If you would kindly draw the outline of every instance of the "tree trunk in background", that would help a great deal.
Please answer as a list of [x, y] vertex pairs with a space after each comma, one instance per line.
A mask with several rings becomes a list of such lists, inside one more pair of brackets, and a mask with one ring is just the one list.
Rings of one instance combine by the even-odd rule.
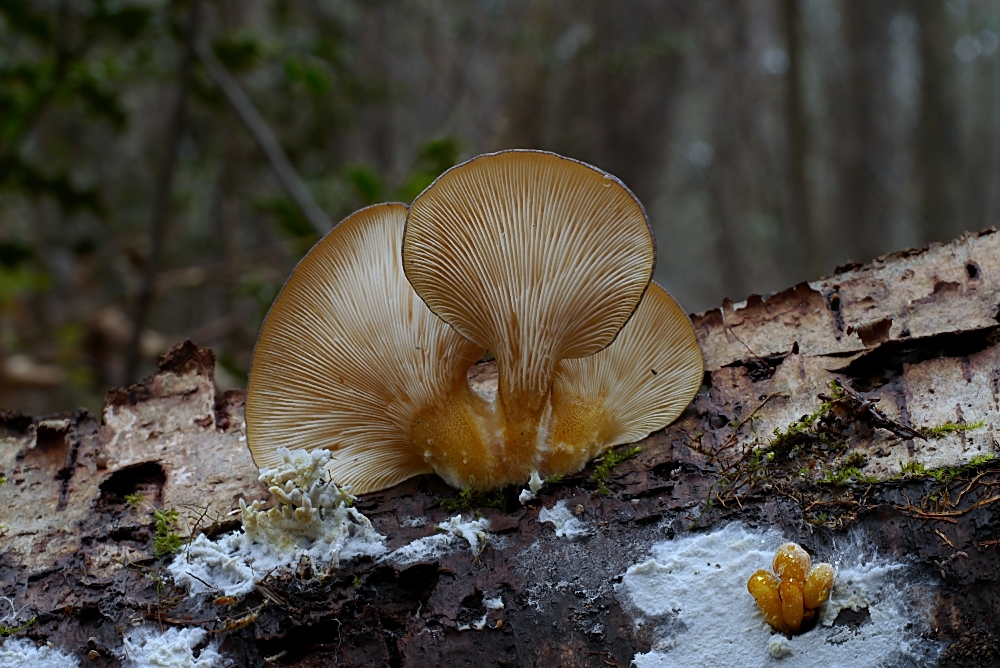
[[142, 358], [142, 338], [147, 326], [149, 315], [155, 295], [155, 284], [167, 238], [167, 231], [171, 210], [174, 183], [180, 146], [187, 122], [189, 93], [195, 56], [195, 43], [199, 38], [200, 10], [201, 0], [191, 0], [184, 29], [184, 38], [178, 69], [178, 80], [168, 126], [165, 133], [164, 151], [158, 172], [149, 228], [149, 245], [141, 277], [132, 320], [132, 333], [125, 356], [124, 384], [135, 380]]
[[853, 260], [864, 262], [877, 255], [887, 242], [887, 226], [892, 190], [887, 162], [887, 125], [888, 70], [890, 61], [888, 33], [895, 2], [855, 2], [848, 0], [842, 3], [844, 38], [847, 44], [846, 102], [848, 108], [843, 116], [846, 125], [841, 133], [840, 200], [843, 206], [841, 239]]
[[921, 79], [916, 153], [918, 157], [918, 175], [920, 191], [919, 212], [921, 239], [924, 243], [950, 238], [965, 227], [964, 208], [958, 206], [958, 188], [963, 175], [956, 121], [955, 94], [951, 79], [956, 75], [949, 65], [955, 60], [954, 41], [949, 25], [946, 4], [932, 0], [916, 0], [915, 6], [919, 32]]
[[[708, 169], [707, 184], [710, 217], [715, 227], [715, 251], [720, 272], [721, 284], [727, 294], [738, 294], [738, 287], [749, 271], [746, 251], [752, 235], [747, 229], [746, 220], [751, 212], [745, 209], [746, 203], [753, 198], [747, 191], [753, 187], [752, 182], [736, 177], [746, 169], [736, 155], [734, 137], [739, 136], [750, 142], [752, 136], [747, 123], [745, 102], [749, 73], [746, 25], [743, 3], [732, 3], [732, 11], [740, 14], [732, 20], [713, 25], [708, 36], [709, 66], [710, 71], [722, 71], [727, 83], [715, 86], [718, 97], [713, 101], [710, 134], [715, 154]], [[718, 65], [736, 58], [743, 64], [742, 68], [732, 67], [724, 69]]]
[[811, 204], [808, 171], [809, 148], [808, 143], [808, 124], [804, 101], [802, 64], [800, 0], [781, 0], [781, 6], [788, 63], [786, 74], [785, 106], [788, 183], [787, 229], [796, 235], [797, 249], [804, 261], [801, 263], [809, 275], [816, 275], [823, 272], [823, 248], [815, 227], [815, 222], [810, 218]]
[[[626, 666], [656, 640], [657, 629], [637, 625], [613, 584], [630, 566], [647, 561], [650, 544], [733, 521], [772, 526], [814, 552], [836, 553], [838, 544], [861, 539], [886, 556], [909, 560], [915, 578], [927, 583], [924, 638], [942, 643], [941, 666], [995, 666], [1000, 654], [995, 612], [1000, 608], [1000, 464], [995, 457], [1000, 430], [1000, 235], [992, 230], [941, 246], [901, 253], [734, 308], [732, 304], [693, 317], [706, 362], [705, 382], [693, 403], [673, 425], [643, 440], [641, 453], [611, 470], [604, 496], [592, 468], [545, 486], [537, 499], [523, 507], [509, 489], [502, 508], [476, 508], [490, 523], [490, 542], [479, 556], [462, 549], [401, 566], [391, 560], [356, 559], [320, 577], [306, 562], [292, 572], [270, 573], [244, 601], [187, 598], [164, 581], [163, 561], [152, 555], [152, 508], [179, 510], [181, 532], [233, 530], [237, 500], [266, 497], [246, 448], [242, 393], [215, 394], [212, 352], [186, 342], [163, 357], [158, 375], [108, 395], [101, 420], [85, 413], [41, 419], [10, 413], [0, 415], [0, 504], [0, 591], [18, 611], [36, 621], [10, 633], [72, 653], [86, 666], [120, 666], [123, 634], [135, 624], [203, 628], [222, 640], [221, 651], [242, 666]], [[452, 516], [440, 506], [457, 493], [426, 475], [356, 501], [393, 549], [434, 533], [434, 526]], [[538, 513], [563, 500], [590, 534], [576, 543], [558, 536]], [[726, 596], [748, 596], [740, 592], [705, 592], [720, 599], [718, 615], [730, 614]], [[864, 627], [866, 607], [848, 620], [834, 622]], [[941, 437], [923, 439], [913, 428], [934, 426]], [[484, 603], [495, 596], [504, 604], [499, 610]], [[847, 461], [864, 473], [846, 476]], [[904, 462], [917, 474], [899, 477]], [[759, 447], [777, 456], [753, 457]]]

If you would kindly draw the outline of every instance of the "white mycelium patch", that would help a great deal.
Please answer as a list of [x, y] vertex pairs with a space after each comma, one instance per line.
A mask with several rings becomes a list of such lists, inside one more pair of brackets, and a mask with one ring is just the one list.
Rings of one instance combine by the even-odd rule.
[[523, 489], [519, 495], [519, 502], [523, 505], [530, 501], [535, 499], [538, 491], [540, 490], [544, 483], [544, 482], [539, 475], [537, 470], [532, 470], [528, 483], [528, 488]]
[[441, 533], [418, 539], [384, 556], [384, 560], [404, 565], [436, 557], [464, 546], [468, 546], [477, 555], [484, 549], [489, 539], [488, 533], [489, 523], [487, 519], [476, 519], [463, 522], [460, 514], [435, 526]]
[[181, 629], [169, 628], [162, 632], [158, 628], [151, 626], [144, 626], [133, 629], [124, 636], [124, 648], [125, 654], [123, 664], [124, 668], [148, 668], [152, 667], [169, 668], [219, 668], [232, 664], [218, 652], [219, 639], [213, 640], [195, 656], [196, 648], [203, 643], [208, 636], [208, 632], [201, 628], [189, 627]]
[[208, 591], [219, 591], [229, 596], [242, 596], [253, 590], [255, 582], [275, 568], [292, 566], [305, 555], [315, 563], [336, 566], [341, 561], [360, 555], [378, 556], [385, 553], [384, 537], [376, 532], [368, 519], [350, 505], [356, 497], [326, 480], [325, 468], [332, 454], [323, 448], [312, 451], [280, 449], [281, 465], [261, 472], [260, 479], [266, 483], [277, 504], [265, 511], [261, 501], [254, 501], [249, 507], [241, 500], [243, 529], [213, 541], [201, 534], [180, 552], [169, 567], [176, 583], [186, 587], [192, 595]]
[[[652, 651], [634, 657], [636, 668], [655, 668], [739, 665], [745, 668], [776, 666], [783, 668], [827, 666], [842, 668], [931, 665], [942, 646], [919, 636], [927, 627], [925, 598], [930, 587], [914, 581], [906, 565], [877, 558], [861, 539], [818, 560], [833, 562], [837, 576], [830, 600], [823, 606], [817, 626], [806, 633], [788, 638], [771, 630], [746, 587], [750, 575], [759, 568], [770, 569], [776, 547], [787, 540], [775, 532], [752, 532], [740, 525], [734, 524], [710, 533], [696, 534], [657, 544], [651, 548], [652, 558], [629, 568], [616, 588], [618, 598], [633, 612], [638, 626], [651, 627], [654, 643]], [[832, 624], [841, 610], [866, 608], [870, 617], [855, 628]]]
[[555, 527], [555, 536], [575, 540], [591, 535], [591, 531], [585, 524], [575, 517], [567, 507], [565, 500], [560, 500], [550, 509], [543, 508], [539, 513], [538, 521], [552, 523]]
[[[262, 471], [260, 479], [266, 483], [277, 504], [265, 511], [260, 500], [248, 506], [241, 501], [243, 529], [212, 540], [201, 534], [183, 549], [168, 567], [176, 583], [187, 588], [191, 595], [218, 591], [228, 596], [243, 596], [254, 589], [255, 583], [274, 569], [294, 566], [304, 555], [317, 564], [336, 567], [339, 562], [357, 556], [377, 557], [403, 565], [434, 557], [467, 546], [477, 555], [488, 542], [488, 521], [484, 519], [463, 521], [460, 514], [436, 526], [441, 533], [416, 540], [388, 553], [384, 537], [376, 532], [367, 517], [350, 506], [355, 497], [326, 480], [325, 468], [330, 460], [330, 452], [323, 449], [289, 451], [281, 448], [281, 466]], [[411, 526], [422, 526], [426, 520], [421, 521], [411, 520]]]
[[26, 638], [6, 638], [0, 646], [0, 666], [40, 668], [77, 668], [80, 664], [76, 658], [57, 649], [44, 645], [37, 647], [34, 642]]

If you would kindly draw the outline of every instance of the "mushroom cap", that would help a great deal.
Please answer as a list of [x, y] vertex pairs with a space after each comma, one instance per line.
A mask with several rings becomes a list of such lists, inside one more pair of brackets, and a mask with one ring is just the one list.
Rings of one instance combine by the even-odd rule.
[[415, 200], [409, 211], [403, 245], [403, 265], [407, 278], [432, 311], [467, 338], [495, 353], [500, 371], [500, 402], [539, 405], [548, 394], [554, 367], [562, 359], [590, 356], [608, 346], [631, 316], [650, 282], [656, 251], [644, 208], [617, 178], [586, 164], [547, 152], [514, 150], [480, 156], [446, 171]]
[[278, 448], [301, 449], [327, 448], [335, 452], [329, 468], [335, 483], [350, 485], [354, 494], [383, 489], [412, 476], [432, 471], [409, 440], [413, 416], [428, 406], [438, 404], [465, 379], [467, 369], [485, 353], [481, 347], [463, 338], [428, 310], [404, 277], [399, 254], [407, 210], [403, 204], [380, 204], [363, 209], [349, 216], [315, 245], [296, 267], [266, 316], [254, 353], [246, 406], [248, 444], [259, 469], [279, 464]]
[[558, 451], [561, 443], [588, 443], [581, 434], [589, 430], [596, 435], [589, 442], [596, 451], [588, 453], [588, 459], [613, 446], [637, 441], [671, 423], [691, 401], [702, 382], [704, 369], [702, 355], [694, 329], [688, 317], [667, 292], [657, 284], [651, 283], [634, 315], [611, 345], [591, 357], [562, 361], [556, 369], [552, 394], [554, 421], [553, 444]]

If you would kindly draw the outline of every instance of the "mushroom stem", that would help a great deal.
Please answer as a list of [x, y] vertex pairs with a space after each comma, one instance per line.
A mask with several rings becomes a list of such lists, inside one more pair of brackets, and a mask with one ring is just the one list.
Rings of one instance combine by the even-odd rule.
[[485, 399], [471, 389], [466, 380], [454, 386], [443, 402], [428, 406], [415, 415], [411, 428], [411, 442], [421, 450], [423, 460], [451, 485], [462, 488], [471, 485], [482, 488], [494, 488], [525, 481], [541, 464], [540, 450], [545, 448], [544, 442], [551, 416], [551, 407], [546, 397], [539, 409], [529, 412], [516, 403], [507, 402], [510, 408], [506, 410], [501, 387], [497, 394]]

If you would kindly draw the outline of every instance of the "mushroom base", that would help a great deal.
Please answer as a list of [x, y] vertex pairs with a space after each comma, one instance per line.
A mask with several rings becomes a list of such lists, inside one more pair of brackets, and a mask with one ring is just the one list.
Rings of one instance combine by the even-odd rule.
[[556, 474], [571, 474], [577, 472], [602, 451], [614, 445], [608, 437], [608, 421], [603, 407], [574, 397], [556, 395], [548, 396], [540, 411], [533, 414], [506, 414], [492, 374], [477, 372], [476, 381], [460, 383], [442, 404], [426, 408], [415, 415], [411, 429], [410, 439], [414, 446], [421, 449], [423, 461], [450, 485], [459, 488], [495, 489], [514, 484], [522, 484], [535, 472], [544, 477]]

